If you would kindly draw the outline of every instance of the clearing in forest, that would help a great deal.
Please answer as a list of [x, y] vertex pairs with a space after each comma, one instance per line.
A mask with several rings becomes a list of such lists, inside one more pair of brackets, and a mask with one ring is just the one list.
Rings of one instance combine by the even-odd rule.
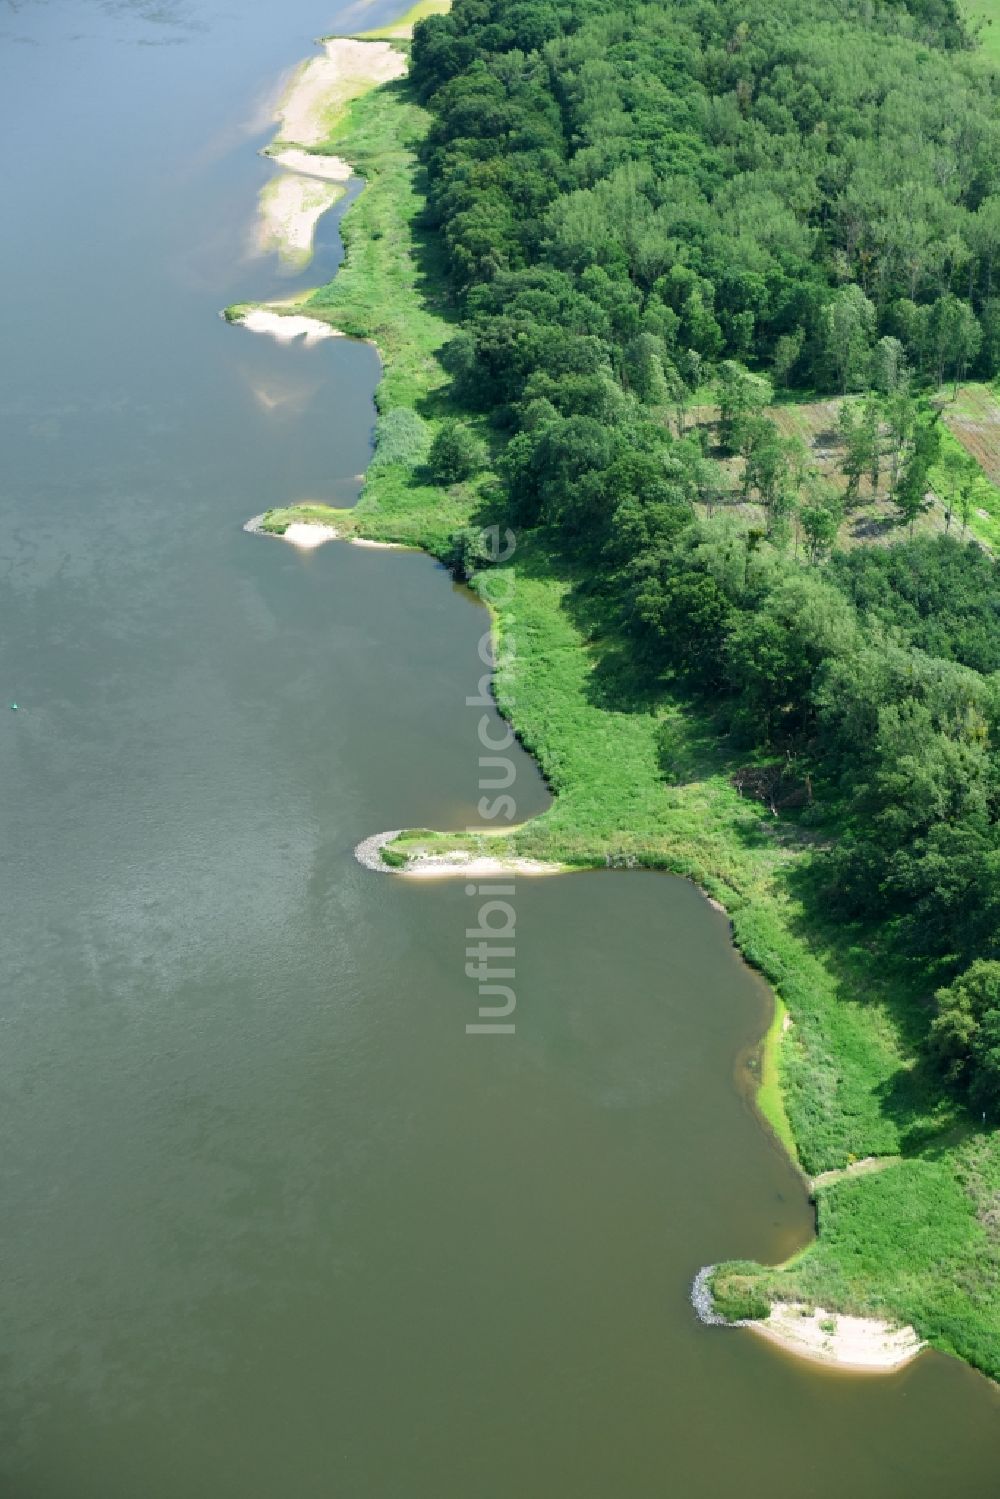
[[[945, 428], [979, 464], [992, 487], [970, 520], [968, 535], [990, 547], [1000, 545], [1000, 403], [990, 385], [966, 384], [953, 397], [950, 387], [939, 396]], [[785, 402], [766, 407], [763, 414], [772, 419], [783, 439], [799, 439], [808, 451], [810, 464], [820, 476], [844, 493], [849, 482], [843, 471], [844, 443], [837, 426], [843, 397], [815, 401]], [[889, 497], [889, 465], [886, 459], [876, 493], [867, 475], [860, 480], [857, 499], [841, 526], [837, 545], [848, 548], [862, 544], [890, 544], [907, 534]], [[709, 454], [720, 463], [729, 487], [719, 498], [718, 505], [737, 510], [761, 525], [767, 520], [762, 505], [741, 499], [739, 483], [743, 467], [742, 458], [722, 456], [714, 439], [719, 409], [705, 405], [690, 409], [687, 429], [709, 430]], [[915, 534], [938, 534], [947, 530], [946, 509], [940, 498], [931, 492], [929, 509], [915, 522]], [[961, 524], [952, 519], [951, 533], [961, 537]]]

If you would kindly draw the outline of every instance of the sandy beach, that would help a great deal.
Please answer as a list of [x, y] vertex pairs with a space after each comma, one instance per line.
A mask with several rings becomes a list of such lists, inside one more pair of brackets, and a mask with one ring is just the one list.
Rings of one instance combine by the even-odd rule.
[[350, 539], [350, 544], [354, 546], [368, 549], [389, 550], [415, 550], [401, 543], [386, 542], [360, 537], [354, 537]]
[[845, 1167], [826, 1171], [812, 1178], [810, 1182], [810, 1191], [814, 1192], [819, 1188], [859, 1175], [865, 1175], [885, 1170], [899, 1163], [900, 1156], [886, 1156], [884, 1157], [867, 1157], [849, 1164]]
[[292, 522], [286, 528], [280, 538], [302, 549], [313, 549], [329, 541], [338, 539], [339, 533], [334, 527], [316, 522]]
[[332, 126], [347, 104], [376, 85], [398, 78], [406, 72], [407, 59], [387, 41], [362, 41], [346, 38], [335, 38], [323, 42], [323, 55], [305, 61], [295, 72], [278, 106], [279, 132], [275, 146], [308, 147], [323, 143], [329, 136]]
[[749, 1321], [743, 1325], [794, 1355], [847, 1370], [877, 1372], [887, 1372], [901, 1367], [911, 1361], [925, 1346], [911, 1327], [898, 1327], [882, 1320], [836, 1314], [817, 1307], [810, 1310], [797, 1303], [775, 1303], [768, 1318], [763, 1321]]
[[284, 532], [263, 529], [266, 512], [251, 518], [244, 523], [243, 530], [249, 534], [266, 536], [276, 540], [287, 541], [301, 549], [313, 549], [329, 541], [339, 539], [339, 533], [336, 528], [320, 521], [293, 522], [288, 525]]
[[285, 315], [262, 308], [254, 308], [234, 320], [237, 324], [254, 332], [268, 334], [283, 343], [301, 338], [305, 344], [311, 344], [325, 339], [343, 336], [340, 332], [324, 322], [298, 314]]

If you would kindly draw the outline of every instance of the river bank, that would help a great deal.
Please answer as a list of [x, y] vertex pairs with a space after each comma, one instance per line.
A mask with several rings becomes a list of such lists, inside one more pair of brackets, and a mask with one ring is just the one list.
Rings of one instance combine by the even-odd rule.
[[[1000, 1183], [1000, 1157], [989, 1135], [956, 1130], [957, 1116], [914, 1066], [913, 1020], [924, 1000], [913, 977], [834, 928], [801, 892], [816, 838], [805, 823], [768, 817], [733, 785], [734, 755], [706, 717], [665, 693], [640, 709], [616, 687], [613, 667], [618, 643], [602, 621], [580, 610], [575, 578], [535, 534], [520, 538], [515, 562], [475, 574], [470, 584], [491, 609], [498, 639], [495, 698], [557, 793], [554, 807], [534, 822], [491, 841], [490, 856], [580, 867], [662, 869], [690, 877], [728, 912], [737, 948], [773, 985], [792, 1022], [778, 1013], [768, 1035], [760, 1107], [811, 1178], [842, 1171], [855, 1158], [908, 1155], [894, 1171], [838, 1176], [816, 1190], [818, 1238], [802, 1255], [780, 1269], [740, 1266], [761, 1298], [833, 1308], [832, 1315], [861, 1315], [874, 1306], [936, 1346], [955, 1351], [990, 1372], [1000, 1372], [1000, 1277], [982, 1218]], [[302, 300], [296, 311], [377, 344], [386, 370], [377, 395], [381, 435], [360, 502], [353, 512], [329, 511], [329, 524], [374, 540], [420, 546], [441, 558], [452, 556], [452, 535], [484, 513], [491, 473], [441, 489], [429, 483], [420, 464], [425, 445], [401, 452], [384, 441], [386, 419], [395, 411], [415, 412], [428, 432], [449, 412], [445, 378], [435, 355], [455, 330], [434, 243], [420, 226], [422, 203], [414, 145], [427, 129], [427, 115], [396, 87], [357, 98], [329, 141], [366, 179], [367, 188], [343, 220], [346, 262], [333, 282]], [[433, 858], [481, 857], [478, 835], [434, 834]], [[325, 518], [320, 506], [306, 516], [287, 509], [264, 525]], [[670, 726], [676, 769], [663, 769], [663, 727]]]

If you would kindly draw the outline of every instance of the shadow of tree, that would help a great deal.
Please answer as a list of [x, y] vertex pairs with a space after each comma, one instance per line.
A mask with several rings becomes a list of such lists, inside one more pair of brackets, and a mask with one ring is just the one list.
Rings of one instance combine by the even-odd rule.
[[925, 1042], [934, 1011], [933, 992], [942, 978], [929, 972], [926, 964], [909, 957], [893, 945], [893, 925], [874, 914], [868, 921], [849, 921], [836, 915], [836, 874], [827, 855], [829, 842], [789, 865], [781, 877], [791, 898], [789, 926], [818, 955], [836, 983], [840, 1003], [871, 1007], [884, 1013], [909, 1061], [872, 1088], [881, 1113], [896, 1125], [902, 1155], [922, 1154], [932, 1142], [943, 1142], [965, 1112], [957, 1098], [943, 1091], [941, 1078], [926, 1053]]

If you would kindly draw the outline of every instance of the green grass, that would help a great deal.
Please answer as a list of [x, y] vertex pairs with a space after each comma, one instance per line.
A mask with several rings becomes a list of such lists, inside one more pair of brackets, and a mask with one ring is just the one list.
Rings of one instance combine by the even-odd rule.
[[348, 510], [341, 511], [320, 503], [275, 508], [267, 511], [259, 527], [262, 531], [276, 535], [282, 535], [289, 525], [295, 522], [306, 522], [310, 521], [334, 525], [340, 530], [350, 531], [353, 527], [352, 520], [353, 512]]
[[1000, 0], [962, 0], [960, 9], [966, 23], [978, 38], [980, 55], [991, 65], [1000, 65]]
[[420, 418], [427, 447], [439, 422], [451, 412], [443, 391], [447, 381], [438, 358], [442, 345], [454, 334], [454, 313], [441, 291], [445, 284], [435, 243], [418, 226], [423, 207], [422, 172], [414, 151], [427, 126], [427, 113], [407, 97], [405, 85], [391, 84], [369, 93], [352, 106], [345, 127], [336, 135], [336, 147], [366, 180], [366, 188], [343, 221], [346, 261], [335, 280], [306, 299], [303, 310], [377, 346], [385, 369], [377, 394], [379, 443], [354, 520], [370, 537], [419, 544], [441, 554], [452, 532], [466, 523], [477, 502], [477, 485], [456, 485], [445, 492], [425, 479], [412, 426], [405, 439], [394, 413], [404, 409]]
[[[637, 683], [627, 651], [588, 600], [585, 577], [568, 572], [534, 537], [525, 536], [508, 566], [479, 573], [472, 582], [493, 613], [499, 662], [494, 685], [498, 703], [541, 766], [556, 796], [545, 815], [500, 835], [409, 832], [387, 854], [394, 864], [415, 848], [484, 847], [586, 867], [637, 866], [669, 870], [692, 879], [727, 908], [738, 948], [770, 981], [781, 1000], [763, 1052], [761, 1107], [811, 1176], [866, 1156], [901, 1156], [883, 1172], [841, 1179], [818, 1189], [819, 1237], [787, 1267], [725, 1266], [717, 1276], [721, 1306], [757, 1310], [772, 1296], [812, 1300], [835, 1312], [867, 1310], [914, 1324], [922, 1336], [1000, 1376], [1000, 1305], [997, 1248], [1000, 1225], [1000, 1150], [991, 1138], [972, 1134], [920, 1066], [918, 1043], [928, 1021], [928, 981], [887, 952], [875, 930], [852, 931], [828, 922], [815, 880], [825, 829], [803, 816], [779, 819], [735, 790], [730, 777], [742, 761], [708, 715]], [[415, 150], [428, 119], [400, 85], [388, 85], [355, 103], [331, 145], [357, 165], [369, 184], [344, 220], [347, 260], [333, 283], [305, 299], [309, 313], [378, 345], [386, 367], [378, 393], [380, 445], [354, 512], [311, 507], [272, 512], [267, 523], [278, 529], [293, 518], [321, 518], [370, 537], [407, 542], [444, 556], [452, 532], [483, 514], [490, 475], [443, 491], [426, 481], [420, 448], [450, 409], [439, 354], [454, 326], [434, 245], [421, 231], [422, 181]], [[664, 723], [672, 726], [669, 764], [662, 749]], [[782, 1004], [793, 1024], [782, 1033]], [[415, 411], [420, 423], [390, 414]]]
[[791, 1022], [787, 1009], [779, 995], [775, 993], [774, 1015], [761, 1045], [760, 1076], [756, 1099], [759, 1109], [793, 1159], [798, 1160], [797, 1144], [785, 1106], [781, 1080], [781, 1044], [784, 1036], [786, 1021]]

